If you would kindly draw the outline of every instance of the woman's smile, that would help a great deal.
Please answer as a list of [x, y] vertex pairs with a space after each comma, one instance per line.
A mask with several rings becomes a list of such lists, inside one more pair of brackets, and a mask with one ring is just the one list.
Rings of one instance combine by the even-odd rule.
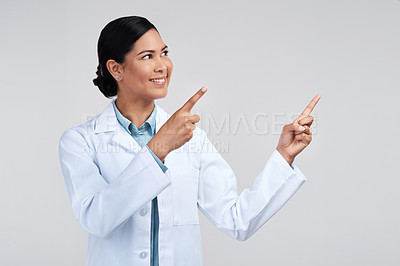
[[[134, 102], [142, 101], [147, 104], [156, 99], [164, 98], [167, 94], [167, 90], [173, 69], [173, 65], [168, 55], [168, 46], [162, 40], [157, 30], [151, 28], [135, 42], [131, 51], [125, 55], [125, 63], [121, 64], [111, 63], [115, 68], [115, 74], [112, 76], [121, 76], [120, 80], [117, 79], [119, 91], [118, 90], [119, 105], [122, 98], [136, 101]], [[113, 69], [111, 65], [109, 69]]]
[[164, 86], [166, 83], [166, 76], [162, 76], [164, 77], [159, 77], [151, 79], [150, 78], [150, 82], [154, 83], [155, 85], [159, 85]]

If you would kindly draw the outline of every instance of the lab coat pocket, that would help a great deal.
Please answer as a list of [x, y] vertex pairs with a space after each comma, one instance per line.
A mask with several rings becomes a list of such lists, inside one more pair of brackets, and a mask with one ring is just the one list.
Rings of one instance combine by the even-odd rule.
[[180, 168], [176, 169], [171, 169], [172, 186], [173, 194], [173, 221], [174, 225], [188, 225], [199, 224], [197, 205], [198, 183], [198, 177], [199, 173], [197, 169], [193, 168]]

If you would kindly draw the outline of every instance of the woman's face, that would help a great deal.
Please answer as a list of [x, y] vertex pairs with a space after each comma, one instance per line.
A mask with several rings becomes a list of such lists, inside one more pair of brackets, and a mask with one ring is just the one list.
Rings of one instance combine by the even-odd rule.
[[122, 78], [118, 83], [119, 88], [118, 97], [122, 94], [142, 100], [153, 100], [165, 97], [167, 94], [167, 88], [169, 84], [173, 68], [172, 62], [168, 56], [168, 49], [158, 33], [154, 28], [148, 31], [135, 42], [132, 50], [125, 56], [125, 62], [122, 66], [122, 70], [121, 72]]

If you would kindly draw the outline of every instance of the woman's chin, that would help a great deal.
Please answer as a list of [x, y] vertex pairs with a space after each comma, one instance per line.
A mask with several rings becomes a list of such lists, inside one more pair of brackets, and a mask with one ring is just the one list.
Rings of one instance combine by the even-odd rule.
[[161, 99], [166, 97], [168, 92], [168, 89], [166, 88], [164, 89], [159, 89], [159, 91], [156, 91], [158, 92], [154, 94], [154, 98], [155, 100], [157, 99]]

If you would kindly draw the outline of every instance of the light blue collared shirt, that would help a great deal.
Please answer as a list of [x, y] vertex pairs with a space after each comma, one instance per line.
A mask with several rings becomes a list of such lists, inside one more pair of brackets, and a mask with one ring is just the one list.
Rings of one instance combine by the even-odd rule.
[[[152, 151], [147, 145], [148, 141], [155, 135], [156, 131], [156, 113], [157, 111], [155, 105], [151, 114], [147, 120], [138, 128], [129, 120], [123, 116], [117, 108], [114, 99], [113, 104], [114, 110], [118, 121], [121, 125], [134, 139], [138, 144], [142, 147], [146, 145], [146, 147], [152, 155], [164, 173], [168, 169], [161, 161]], [[150, 266], [159, 266], [158, 247], [159, 220], [158, 209], [157, 196], [152, 201], [151, 224], [151, 245]]]

